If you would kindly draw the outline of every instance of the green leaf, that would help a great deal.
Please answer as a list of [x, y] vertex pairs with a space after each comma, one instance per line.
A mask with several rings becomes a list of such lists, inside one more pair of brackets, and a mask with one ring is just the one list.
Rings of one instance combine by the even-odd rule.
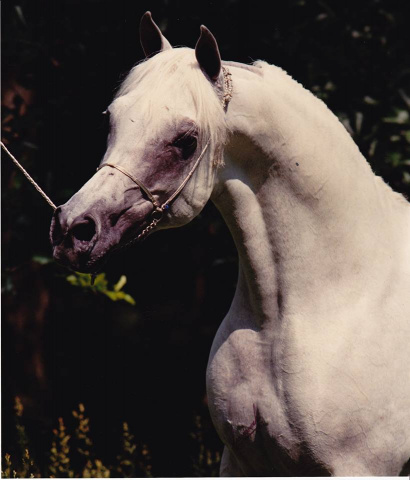
[[14, 7], [18, 17], [24, 26], [27, 26], [25, 18], [23, 14], [23, 12], [21, 6], [18, 5], [14, 5], [16, 6]]
[[369, 96], [365, 96], [364, 99], [363, 99], [366, 104], [372, 105], [376, 105], [380, 102], [379, 101]]
[[409, 115], [408, 111], [399, 109], [395, 109], [396, 116], [386, 117], [382, 120], [386, 123], [390, 123], [403, 124], [407, 123], [409, 119]]
[[112, 300], [115, 301], [119, 300], [118, 299], [117, 293], [112, 291], [107, 290], [103, 292], [101, 293], [103, 293]]
[[66, 277], [66, 280], [73, 285], [78, 285], [78, 281], [76, 276], [74, 275], [70, 275]]
[[52, 262], [53, 261], [52, 258], [44, 256], [38, 255], [34, 255], [32, 258], [33, 261], [42, 265], [44, 265]]
[[121, 275], [120, 279], [119, 280], [114, 286], [114, 291], [120, 291], [126, 283], [127, 281], [127, 279], [125, 275]]
[[66, 279], [71, 285], [81, 288], [86, 291], [90, 291], [94, 293], [99, 293], [105, 295], [113, 301], [117, 301], [122, 300], [132, 305], [137, 305], [133, 297], [122, 290], [127, 281], [126, 275], [122, 275], [116, 284], [112, 288], [109, 288], [108, 281], [105, 273], [101, 273], [96, 276], [94, 280], [94, 284], [92, 284], [92, 279], [91, 275], [77, 272], [66, 277]]
[[399, 166], [401, 162], [401, 159], [402, 157], [400, 152], [390, 152], [387, 157], [392, 166], [395, 167]]
[[134, 306], [136, 305], [136, 303], [134, 299], [131, 295], [127, 294], [125, 294], [123, 300], [129, 303]]
[[410, 184], [410, 174], [407, 172], [403, 172], [403, 182], [406, 184]]

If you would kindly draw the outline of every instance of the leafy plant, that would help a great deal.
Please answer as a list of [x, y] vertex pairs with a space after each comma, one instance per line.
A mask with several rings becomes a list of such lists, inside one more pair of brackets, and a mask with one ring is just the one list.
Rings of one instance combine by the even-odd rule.
[[7, 478], [40, 478], [41, 476], [39, 470], [30, 454], [29, 446], [29, 442], [24, 425], [22, 421], [23, 413], [23, 405], [19, 397], [15, 397], [14, 412], [15, 410], [15, 421], [18, 447], [20, 452], [20, 459], [14, 464], [10, 454], [6, 453], [4, 459], [4, 469], [2, 472], [2, 477]]
[[220, 451], [213, 451], [206, 446], [204, 439], [204, 435], [201, 417], [197, 414], [194, 419], [194, 429], [190, 435], [196, 444], [197, 450], [196, 455], [193, 459], [193, 467], [194, 475], [199, 477], [204, 476], [214, 477], [219, 476], [219, 467], [221, 459]]
[[71, 436], [66, 434], [66, 429], [62, 418], [58, 419], [59, 423], [58, 428], [53, 430], [53, 435], [52, 446], [50, 452], [50, 459], [49, 472], [55, 477], [64, 477], [73, 478], [74, 473], [70, 466], [70, 459], [69, 455], [70, 451], [69, 441]]
[[[106, 478], [113, 477], [126, 478], [153, 477], [151, 453], [149, 447], [144, 443], [138, 443], [130, 430], [127, 422], [123, 422], [121, 448], [114, 465], [106, 466], [101, 459], [96, 456], [94, 444], [90, 436], [90, 421], [86, 414], [84, 405], [80, 403], [77, 409], [71, 412], [75, 420], [74, 431], [69, 433], [62, 418], [58, 418], [58, 425], [52, 432], [51, 446], [48, 457], [49, 462], [42, 470], [37, 466], [29, 452], [29, 442], [22, 419], [24, 410], [20, 398], [15, 397], [15, 417], [19, 457], [16, 462], [9, 453], [5, 453], [1, 472], [3, 478]], [[190, 435], [195, 455], [191, 458], [192, 464], [192, 475], [201, 477], [208, 476], [218, 476], [221, 457], [220, 452], [209, 448], [205, 439], [204, 430], [201, 417], [197, 414], [194, 419], [194, 428]]]
[[68, 434], [63, 419], [58, 418], [58, 427], [53, 430], [52, 442], [49, 455], [49, 464], [42, 473], [29, 454], [29, 441], [22, 422], [23, 406], [20, 400], [17, 396], [15, 402], [15, 414], [17, 438], [21, 458], [15, 463], [8, 452], [4, 456], [2, 478], [40, 478], [44, 477], [55, 478], [109, 478], [112, 472], [116, 476], [122, 477], [141, 476], [151, 477], [151, 459], [148, 447], [144, 444], [139, 450], [134, 441], [134, 437], [129, 431], [127, 422], [123, 424], [122, 452], [117, 456], [118, 464], [107, 468], [101, 460], [95, 456], [93, 442], [90, 436], [90, 424], [89, 419], [86, 415], [84, 405], [80, 403], [77, 410], [72, 411], [76, 424], [72, 435]]
[[152, 477], [152, 469], [150, 452], [147, 445], [143, 444], [140, 449], [138, 449], [133, 436], [129, 431], [128, 423], [124, 422], [123, 425], [122, 452], [117, 457], [118, 465], [116, 471], [120, 477], [128, 478], [132, 478], [141, 474], [147, 477]]
[[110, 468], [105, 467], [102, 461], [94, 456], [93, 451], [93, 442], [89, 435], [90, 430], [89, 419], [85, 414], [85, 407], [81, 402], [78, 407], [78, 411], [74, 410], [72, 414], [77, 423], [74, 434], [74, 438], [77, 444], [77, 451], [81, 458], [80, 462], [83, 466], [81, 476], [85, 478], [110, 478]]
[[108, 281], [105, 273], [100, 273], [94, 277], [90, 274], [86, 274], [78, 272], [73, 273], [65, 278], [71, 285], [82, 288], [82, 289], [105, 295], [112, 300], [115, 301], [123, 300], [132, 305], [135, 305], [136, 303], [133, 297], [122, 290], [127, 281], [126, 275], [122, 275], [116, 284], [110, 289], [108, 285]]

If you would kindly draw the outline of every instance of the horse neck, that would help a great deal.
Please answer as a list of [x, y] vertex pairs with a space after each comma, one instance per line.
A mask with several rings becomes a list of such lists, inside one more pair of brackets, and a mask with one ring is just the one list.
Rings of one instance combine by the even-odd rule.
[[242, 312], [248, 310], [254, 322], [260, 326], [279, 322], [284, 309], [305, 312], [310, 308], [329, 308], [326, 304], [320, 305], [319, 292], [332, 294], [342, 289], [355, 297], [369, 280], [370, 270], [369, 266], [384, 254], [379, 242], [390, 248], [394, 235], [385, 233], [392, 230], [392, 212], [400, 202], [385, 184], [375, 176], [344, 128], [323, 103], [279, 69], [262, 63], [259, 75], [243, 69], [232, 68], [234, 87], [234, 95], [227, 118], [232, 133], [231, 140], [225, 151], [225, 167], [221, 169], [213, 200], [230, 228], [239, 253], [240, 271], [237, 291], [232, 308]]

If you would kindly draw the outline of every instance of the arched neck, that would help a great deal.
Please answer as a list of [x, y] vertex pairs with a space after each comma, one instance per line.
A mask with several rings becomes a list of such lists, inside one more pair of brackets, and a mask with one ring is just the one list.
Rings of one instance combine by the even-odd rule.
[[386, 219], [390, 195], [380, 195], [380, 190], [388, 189], [374, 174], [345, 129], [325, 105], [279, 69], [264, 64], [260, 75], [245, 69], [233, 68], [234, 94], [227, 117], [231, 132], [231, 140], [225, 151], [225, 165], [220, 171], [212, 199], [222, 214], [231, 231], [238, 250], [241, 270], [237, 293], [233, 305], [241, 305], [238, 311], [247, 309], [258, 327], [280, 323], [283, 313], [303, 308], [321, 308], [316, 291], [350, 287], [345, 278], [355, 281], [356, 295], [360, 294], [360, 285], [365, 285], [371, 252], [375, 252]]

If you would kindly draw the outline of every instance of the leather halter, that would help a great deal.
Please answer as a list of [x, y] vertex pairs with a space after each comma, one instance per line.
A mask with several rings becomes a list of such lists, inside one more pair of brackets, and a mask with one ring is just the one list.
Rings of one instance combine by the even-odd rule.
[[[116, 169], [129, 178], [145, 193], [154, 206], [154, 210], [151, 214], [152, 220], [150, 224], [135, 238], [130, 241], [127, 245], [130, 243], [141, 240], [146, 237], [151, 230], [157, 225], [162, 218], [165, 211], [169, 209], [169, 206], [181, 192], [192, 176], [193, 175], [210, 144], [210, 140], [208, 140], [202, 151], [184, 180], [176, 190], [164, 203], [160, 204], [155, 198], [148, 188], [139, 180], [120, 165], [108, 163], [104, 163], [97, 168], [97, 172], [104, 167], [110, 167]], [[232, 91], [233, 89], [231, 75], [227, 67], [222, 66], [223, 78], [223, 84], [224, 92], [222, 98], [222, 106], [225, 112], [232, 97]]]

